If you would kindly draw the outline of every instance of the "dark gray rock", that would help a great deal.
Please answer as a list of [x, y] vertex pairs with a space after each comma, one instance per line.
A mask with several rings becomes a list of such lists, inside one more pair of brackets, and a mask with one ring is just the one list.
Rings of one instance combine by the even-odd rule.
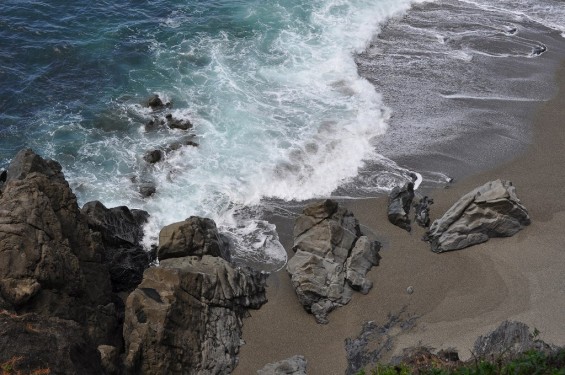
[[290, 274], [292, 283], [300, 302], [308, 312], [312, 313], [318, 323], [328, 323], [327, 316], [334, 308], [347, 304], [351, 298], [354, 289], [367, 293], [373, 284], [364, 277], [371, 266], [378, 264], [378, 251], [381, 245], [370, 241], [361, 234], [358, 223], [352, 213], [338, 206], [337, 202], [330, 200], [326, 200], [306, 206], [303, 214], [296, 219], [294, 229], [294, 255], [287, 264], [287, 270]]
[[189, 136], [182, 138], [178, 141], [173, 142], [166, 146], [165, 148], [165, 152], [169, 152], [179, 150], [181, 147], [186, 146], [198, 147], [198, 143], [197, 143], [193, 141], [194, 137], [194, 135], [189, 135]]
[[100, 201], [92, 201], [85, 204], [80, 212], [87, 218], [88, 225], [91, 229], [101, 233], [105, 244], [117, 246], [126, 245], [138, 245], [143, 237], [143, 229], [142, 225], [146, 223], [149, 215], [146, 211], [140, 210], [131, 210], [125, 206], [121, 206], [108, 209]]
[[149, 215], [145, 210], [131, 210], [125, 206], [116, 207], [108, 209], [100, 201], [92, 201], [84, 205], [81, 212], [87, 219], [89, 227], [93, 230], [101, 234], [105, 250], [103, 262], [109, 265], [109, 269], [113, 292], [132, 291], [141, 281], [144, 270], [149, 266], [151, 259], [149, 253], [144, 250], [140, 243], [143, 237], [143, 225], [147, 222]]
[[497, 180], [489, 182], [465, 195], [457, 202], [439, 219], [434, 221], [429, 230], [427, 238], [431, 245], [432, 251], [439, 253], [447, 251], [460, 249], [487, 241], [490, 237], [506, 237], [511, 236], [530, 224], [530, 219], [527, 211], [516, 196], [515, 189], [511, 182]]
[[395, 187], [389, 195], [388, 218], [391, 223], [410, 232], [411, 230], [411, 224], [409, 216], [413, 198], [414, 198], [414, 182], [408, 182], [401, 187]]
[[432, 199], [425, 196], [418, 200], [414, 207], [415, 209], [415, 219], [416, 223], [422, 227], [427, 228], [430, 226], [430, 217], [429, 215], [430, 207], [433, 203], [433, 199]]
[[512, 356], [520, 354], [530, 350], [534, 350], [549, 353], [552, 351], [553, 347], [540, 340], [536, 339], [535, 335], [531, 333], [529, 327], [524, 323], [512, 321], [504, 321], [493, 331], [486, 335], [480, 337], [475, 341], [473, 349], [473, 354], [479, 358], [488, 359], [495, 358], [500, 359], [504, 356]]
[[224, 259], [207, 255], [190, 257], [172, 258], [161, 261], [159, 267], [148, 268], [145, 272], [143, 281], [136, 290], [129, 295], [126, 304], [126, 314], [124, 326], [124, 336], [126, 347], [126, 355], [125, 362], [127, 373], [134, 374], [144, 373], [189, 374], [229, 374], [235, 367], [241, 339], [242, 318], [248, 308], [258, 308], [266, 302], [265, 291], [265, 281], [266, 275], [242, 269], [235, 269]]
[[143, 182], [138, 184], [138, 190], [140, 194], [143, 198], [147, 198], [155, 194], [156, 192], [156, 187], [155, 183], [151, 182]]
[[229, 261], [230, 258], [227, 246], [220, 235], [213, 220], [206, 218], [202, 218], [193, 216], [184, 221], [171, 224], [167, 226], [163, 227], [159, 235], [159, 243], [158, 256], [159, 260], [178, 257], [191, 256], [201, 256], [206, 255], [219, 256]]
[[146, 162], [150, 164], [154, 164], [160, 161], [164, 158], [164, 154], [162, 150], [155, 149], [157, 150], [152, 150], [145, 153], [144, 157], [143, 157]]
[[22, 315], [17, 315], [0, 312], [0, 363], [10, 362], [7, 366], [1, 369], [4, 374], [87, 374], [98, 375], [104, 373], [101, 363], [100, 355], [83, 327], [74, 321], [42, 316], [34, 313]]
[[273, 363], [265, 365], [263, 368], [257, 371], [257, 375], [307, 375], [307, 361], [303, 356], [299, 355], [295, 355], [295, 356]]
[[84, 326], [95, 344], [114, 344], [122, 340], [116, 332], [119, 325], [113, 299], [108, 267], [102, 262], [104, 251], [100, 236], [90, 231], [85, 218], [81, 215], [76, 199], [64, 177], [59, 164], [50, 160], [45, 160], [28, 149], [19, 152], [10, 165], [6, 184], [0, 199], [0, 292], [4, 301], [12, 306], [12, 310], [19, 314], [34, 312], [44, 316], [52, 316], [75, 321]]
[[[383, 356], [392, 350], [394, 341], [396, 337], [407, 331], [411, 330], [416, 324], [417, 317], [409, 315], [405, 313], [406, 307], [397, 313], [388, 315], [388, 319], [384, 324], [380, 325], [373, 321], [365, 322], [362, 327], [360, 334], [354, 338], [347, 338], [345, 341], [345, 347], [347, 363], [346, 375], [354, 375], [367, 366], [373, 367], [375, 363], [382, 361]], [[400, 362], [400, 359], [393, 359], [393, 361]]]

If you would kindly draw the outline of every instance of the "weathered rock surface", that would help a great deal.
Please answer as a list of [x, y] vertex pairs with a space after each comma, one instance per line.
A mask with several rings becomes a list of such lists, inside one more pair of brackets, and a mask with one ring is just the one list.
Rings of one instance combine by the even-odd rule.
[[475, 341], [473, 351], [474, 355], [480, 358], [488, 359], [493, 358], [500, 358], [503, 356], [511, 356], [523, 353], [530, 350], [542, 351], [548, 353], [553, 349], [552, 346], [536, 338], [530, 331], [529, 326], [521, 322], [511, 321], [504, 321], [493, 331], [486, 335], [480, 337]]
[[391, 223], [410, 232], [411, 230], [411, 222], [409, 217], [412, 201], [414, 198], [414, 182], [408, 182], [401, 187], [395, 187], [389, 195], [388, 218]]
[[167, 114], [166, 117], [167, 124], [169, 128], [174, 129], [187, 130], [193, 127], [192, 123], [188, 120], [176, 119], [170, 114]]
[[304, 357], [299, 355], [295, 355], [295, 356], [273, 363], [265, 365], [263, 368], [257, 371], [257, 375], [306, 375], [307, 366], [307, 362]]
[[100, 233], [104, 247], [103, 262], [109, 265], [109, 269], [113, 292], [132, 291], [141, 282], [144, 271], [149, 265], [152, 260], [150, 254], [144, 250], [140, 243], [143, 237], [143, 224], [147, 222], [149, 215], [146, 211], [133, 209], [123, 206], [108, 209], [101, 202], [94, 201], [84, 204], [81, 212], [87, 220], [89, 226], [92, 230]]
[[86, 218], [90, 228], [101, 233], [105, 244], [116, 246], [126, 245], [138, 245], [143, 237], [143, 226], [147, 221], [149, 215], [146, 211], [140, 210], [131, 210], [125, 206], [121, 206], [107, 209], [100, 201], [92, 201], [85, 204], [81, 210], [81, 212]]
[[7, 180], [0, 198], [0, 292], [4, 301], [18, 313], [35, 312], [43, 316], [51, 316], [74, 321], [84, 325], [94, 344], [112, 344], [122, 341], [117, 330], [119, 325], [111, 288], [108, 267], [102, 263], [103, 247], [100, 237], [90, 232], [85, 219], [81, 214], [74, 195], [65, 180], [59, 164], [55, 161], [43, 159], [28, 149], [19, 152], [8, 168]]
[[239, 350], [243, 314], [246, 308], [258, 308], [265, 302], [264, 275], [249, 273], [231, 267], [228, 262], [221, 258], [205, 255], [201, 257], [188, 257], [167, 259], [161, 262], [159, 267], [150, 268], [145, 272], [143, 281], [135, 291], [129, 295], [126, 305], [126, 316], [124, 326], [124, 336], [126, 344], [126, 367], [130, 373], [209, 374], [230, 373], [236, 365], [236, 356]]
[[373, 284], [364, 277], [369, 269], [378, 263], [378, 252], [381, 245], [377, 242], [372, 242], [362, 235], [357, 221], [353, 215], [345, 209], [338, 206], [337, 202], [330, 200], [326, 200], [306, 206], [302, 214], [295, 222], [294, 231], [294, 247], [295, 255], [289, 260], [287, 268], [297, 295], [300, 302], [308, 312], [312, 313], [318, 323], [328, 323], [327, 316], [334, 308], [347, 304], [351, 298], [353, 289], [367, 293]]
[[514, 186], [508, 181], [497, 180], [489, 182], [465, 195], [457, 202], [439, 219], [433, 222], [428, 233], [427, 239], [431, 244], [432, 251], [439, 253], [447, 251], [460, 249], [487, 241], [490, 237], [510, 237], [531, 223], [527, 210], [521, 203], [516, 195]]
[[192, 216], [184, 221], [176, 223], [163, 227], [159, 235], [159, 241], [158, 258], [162, 260], [170, 258], [189, 256], [200, 256], [204, 255], [219, 256], [229, 261], [229, 253], [226, 245], [217, 230], [215, 222], [211, 219]]
[[[228, 261], [215, 255], [220, 255], [217, 230], [212, 220], [193, 217], [184, 222], [163, 228], [160, 238], [160, 265], [146, 270], [141, 284], [129, 296], [126, 303], [126, 314], [124, 326], [124, 337], [126, 345], [125, 365], [128, 373], [206, 374], [219, 374], [230, 373], [236, 365], [241, 338], [242, 319], [248, 308], [258, 308], [266, 302], [265, 291], [266, 275], [248, 270], [232, 267]], [[186, 256], [187, 252], [194, 256]], [[173, 257], [174, 253], [181, 257]], [[164, 259], [161, 254], [167, 254]]]
[[428, 228], [430, 225], [430, 215], [429, 217], [430, 206], [434, 203], [432, 199], [425, 196], [418, 200], [418, 202], [414, 205], [415, 211], [415, 220], [417, 224], [424, 228]]
[[4, 373], [47, 374], [87, 374], [98, 375], [104, 373], [101, 364], [100, 354], [82, 326], [73, 321], [50, 317], [42, 316], [32, 313], [19, 316], [0, 312], [0, 363], [10, 362], [11, 370]]

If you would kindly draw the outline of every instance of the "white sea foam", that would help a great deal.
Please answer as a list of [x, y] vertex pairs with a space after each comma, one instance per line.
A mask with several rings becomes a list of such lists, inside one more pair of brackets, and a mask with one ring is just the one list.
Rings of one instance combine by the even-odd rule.
[[[385, 132], [389, 113], [372, 85], [358, 75], [353, 54], [363, 51], [386, 17], [409, 8], [409, 1], [322, 0], [298, 4], [288, 1], [230, 5], [240, 17], [229, 18], [215, 30], [184, 35], [182, 31], [196, 16], [188, 4], [163, 19], [162, 28], [175, 31], [166, 41], [157, 36], [149, 42], [154, 61], [153, 70], [132, 69], [128, 75], [132, 83], [146, 88], [148, 96], [156, 92], [164, 102], [172, 101], [172, 117], [191, 120], [198, 148], [189, 146], [171, 151], [168, 146], [186, 135], [183, 131], [163, 127], [146, 133], [144, 125], [155, 116], [158, 123], [164, 115], [142, 106], [141, 96], [107, 103], [113, 112], [111, 121], [78, 131], [76, 136], [82, 137], [76, 159], [65, 169], [82, 201], [98, 199], [108, 206], [124, 205], [143, 208], [152, 215], [146, 229], [146, 245], [154, 243], [161, 226], [195, 215], [211, 217], [231, 240], [237, 252], [236, 257], [257, 261], [269, 260], [274, 264], [283, 265], [287, 255], [280, 244], [273, 225], [263, 220], [258, 210], [253, 217], [241, 214], [243, 208], [256, 206], [265, 198], [300, 200], [325, 196], [357, 175], [366, 160], [382, 160], [375, 150], [374, 139]], [[166, 150], [163, 161], [149, 166], [143, 159], [144, 153], [157, 148]], [[142, 183], [155, 184], [157, 194], [143, 200], [136, 190]], [[381, 179], [371, 189], [386, 190], [391, 182]], [[61, 151], [56, 150], [51, 157], [60, 158]], [[156, 78], [147, 82], [148, 75]]]

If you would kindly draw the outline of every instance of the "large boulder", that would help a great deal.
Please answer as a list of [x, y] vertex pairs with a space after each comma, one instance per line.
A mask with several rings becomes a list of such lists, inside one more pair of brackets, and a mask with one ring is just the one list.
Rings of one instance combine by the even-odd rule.
[[308, 205], [294, 223], [294, 248], [295, 254], [288, 262], [287, 269], [299, 300], [306, 310], [313, 314], [318, 323], [328, 323], [327, 317], [328, 313], [337, 307], [347, 304], [351, 298], [353, 290], [358, 290], [366, 294], [373, 285], [365, 276], [371, 267], [378, 264], [380, 244], [375, 241], [370, 241], [362, 235], [357, 221], [351, 212], [339, 206], [337, 202], [330, 200], [326, 200]]
[[295, 356], [273, 363], [265, 365], [263, 368], [257, 371], [257, 375], [306, 375], [307, 363], [306, 359], [302, 356], [296, 354]]
[[90, 229], [100, 233], [104, 247], [103, 262], [109, 265], [109, 269], [113, 292], [132, 291], [141, 282], [145, 269], [149, 267], [152, 259], [149, 253], [144, 250], [140, 243], [143, 237], [143, 226], [147, 221], [149, 215], [146, 211], [133, 209], [123, 206], [108, 209], [100, 201], [92, 201], [84, 205], [81, 212], [87, 220]]
[[[220, 255], [217, 230], [212, 220], [193, 217], [186, 221], [164, 228], [161, 233], [159, 251], [161, 264], [145, 271], [142, 283], [129, 296], [126, 303], [126, 313], [124, 327], [124, 336], [126, 348], [125, 368], [127, 373], [208, 374], [230, 373], [235, 367], [241, 339], [242, 320], [248, 308], [258, 308], [266, 302], [265, 291], [266, 275], [246, 269], [235, 268], [225, 259], [216, 255]], [[161, 254], [167, 254], [164, 260]]]
[[74, 321], [85, 326], [95, 344], [115, 343], [121, 340], [117, 333], [118, 323], [107, 266], [102, 263], [103, 248], [100, 236], [91, 233], [78, 207], [76, 199], [64, 177], [60, 165], [55, 161], [43, 159], [28, 149], [19, 152], [8, 168], [7, 180], [0, 198], [0, 293], [4, 302], [10, 305], [12, 311], [19, 313], [34, 312], [43, 316], [52, 316]]
[[241, 339], [242, 319], [246, 308], [258, 308], [266, 302], [264, 285], [265, 281], [264, 275], [233, 268], [228, 262], [221, 258], [205, 255], [201, 257], [170, 258], [160, 262], [159, 267], [150, 268], [145, 271], [143, 282], [129, 296], [126, 303], [126, 314], [124, 326], [124, 335], [126, 346], [126, 356], [125, 364], [129, 373], [206, 374], [230, 373], [235, 367]]
[[47, 317], [32, 313], [22, 315], [8, 314], [0, 311], [0, 325], [2, 333], [0, 335], [0, 369], [3, 374], [87, 374], [98, 375], [104, 373], [101, 364], [100, 354], [82, 326], [75, 322], [52, 317]]
[[458, 201], [439, 219], [434, 221], [428, 232], [427, 239], [431, 244], [432, 251], [437, 253], [460, 249], [487, 241], [490, 237], [506, 237], [511, 236], [530, 224], [530, 219], [527, 211], [516, 195], [514, 186], [508, 181], [497, 180], [489, 182], [465, 195]]
[[169, 258], [189, 256], [201, 256], [205, 255], [220, 256], [229, 261], [229, 254], [227, 246], [217, 230], [215, 222], [211, 219], [192, 216], [184, 221], [171, 224], [162, 228], [159, 235], [159, 243], [158, 256], [159, 260], [164, 260]]
[[397, 186], [391, 191], [389, 195], [388, 218], [391, 223], [410, 232], [411, 230], [411, 222], [409, 216], [413, 199], [415, 195], [414, 190], [414, 182], [408, 182], [401, 187]]

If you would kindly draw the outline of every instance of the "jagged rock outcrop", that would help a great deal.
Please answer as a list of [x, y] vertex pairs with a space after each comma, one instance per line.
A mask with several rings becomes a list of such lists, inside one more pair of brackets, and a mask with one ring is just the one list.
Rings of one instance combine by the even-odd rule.
[[84, 326], [94, 344], [118, 344], [121, 340], [118, 330], [119, 324], [107, 266], [102, 263], [103, 247], [100, 236], [91, 232], [78, 207], [76, 199], [64, 177], [59, 164], [55, 161], [43, 159], [28, 148], [19, 152], [8, 168], [7, 179], [0, 197], [0, 292], [4, 301], [18, 314], [33, 312], [46, 317], [50, 316], [74, 321]]
[[42, 316], [34, 313], [26, 314], [19, 316], [0, 311], [0, 363], [9, 362], [9, 371], [1, 373], [12, 374], [24, 373], [29, 374], [89, 374], [96, 375], [103, 374], [100, 355], [91, 339], [85, 332], [83, 327], [74, 321]]
[[299, 355], [295, 355], [295, 356], [273, 363], [265, 365], [263, 368], [257, 371], [257, 375], [307, 375], [307, 361], [303, 356]]
[[159, 241], [158, 258], [162, 260], [170, 258], [189, 256], [200, 256], [204, 255], [219, 256], [229, 261], [230, 259], [227, 249], [227, 245], [218, 232], [215, 222], [211, 219], [192, 216], [184, 221], [171, 224], [162, 228], [159, 235]]
[[140, 243], [143, 238], [143, 225], [147, 222], [149, 215], [146, 211], [133, 209], [131, 210], [125, 206], [116, 207], [108, 209], [100, 201], [92, 201], [84, 205], [81, 212], [87, 220], [89, 228], [100, 233], [104, 247], [103, 262], [109, 265], [109, 269], [113, 292], [132, 291], [141, 282], [144, 271], [149, 265], [152, 260], [150, 254], [144, 250]]
[[489, 182], [465, 195], [457, 202], [439, 219], [433, 222], [428, 233], [427, 238], [431, 245], [432, 251], [439, 253], [447, 251], [460, 249], [487, 241], [490, 237], [506, 237], [511, 236], [530, 224], [530, 219], [527, 211], [516, 195], [514, 186], [508, 181], [497, 180]]
[[[126, 345], [125, 365], [128, 373], [206, 374], [222, 374], [231, 372], [237, 363], [237, 355], [241, 341], [242, 318], [248, 308], [258, 308], [266, 302], [265, 291], [266, 275], [245, 269], [235, 268], [222, 257], [210, 255], [219, 255], [218, 233], [212, 220], [193, 217], [186, 221], [164, 228], [160, 237], [159, 255], [166, 254], [158, 266], [145, 271], [142, 283], [129, 296], [126, 303], [126, 314], [124, 326], [124, 337]], [[187, 257], [186, 250], [195, 255]]]
[[312, 313], [318, 323], [328, 323], [327, 316], [334, 308], [347, 304], [351, 298], [353, 290], [358, 290], [366, 294], [372, 286], [371, 282], [364, 277], [371, 267], [378, 264], [380, 244], [376, 240], [372, 242], [362, 235], [358, 223], [353, 214], [344, 208], [340, 207], [336, 201], [326, 200], [321, 202], [313, 203], [305, 208], [302, 215], [295, 220], [294, 233], [294, 247], [295, 255], [289, 260], [287, 268], [297, 295], [300, 302], [308, 312]]
[[536, 338], [534, 334], [530, 332], [530, 328], [525, 323], [513, 321], [504, 321], [493, 331], [486, 335], [480, 337], [475, 341], [473, 349], [473, 354], [479, 358], [487, 359], [494, 358], [502, 358], [502, 356], [512, 356], [523, 353], [530, 350], [542, 351], [549, 354], [554, 348], [550, 345]]
[[389, 195], [388, 218], [391, 223], [410, 232], [411, 230], [411, 222], [409, 216], [413, 198], [414, 199], [414, 182], [408, 182], [401, 187], [397, 186], [393, 188]]

